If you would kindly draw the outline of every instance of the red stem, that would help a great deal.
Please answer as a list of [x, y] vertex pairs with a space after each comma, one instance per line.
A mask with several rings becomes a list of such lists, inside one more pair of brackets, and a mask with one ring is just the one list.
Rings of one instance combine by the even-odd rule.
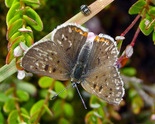
[[137, 38], [140, 31], [140, 28], [138, 27], [132, 40], [131, 45], [133, 47]]
[[141, 15], [141, 13], [139, 13], [133, 21], [128, 27], [121, 35], [121, 36], [125, 36], [128, 31], [133, 27], [140, 17]]

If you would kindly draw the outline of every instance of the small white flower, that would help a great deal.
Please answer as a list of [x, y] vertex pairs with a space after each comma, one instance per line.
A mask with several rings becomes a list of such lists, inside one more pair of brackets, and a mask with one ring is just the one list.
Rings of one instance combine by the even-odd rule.
[[20, 80], [21, 80], [26, 76], [26, 72], [23, 70], [18, 70], [17, 78]]
[[133, 47], [130, 45], [128, 45], [125, 50], [126, 57], [129, 58], [132, 56], [133, 52]]
[[17, 46], [14, 50], [14, 53], [13, 53], [15, 57], [19, 57], [22, 56], [23, 51], [22, 50], [20, 47], [21, 46]]
[[24, 28], [19, 28], [21, 29], [17, 29], [21, 32], [31, 32], [32, 34], [32, 30]]
[[150, 22], [149, 20], [145, 19], [145, 25], [148, 26]]
[[124, 40], [126, 38], [123, 36], [116, 36], [115, 38], [116, 42], [118, 40]]

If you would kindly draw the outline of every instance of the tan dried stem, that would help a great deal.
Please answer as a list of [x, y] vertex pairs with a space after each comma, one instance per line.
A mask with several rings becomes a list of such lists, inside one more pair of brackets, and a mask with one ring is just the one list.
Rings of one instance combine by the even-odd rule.
[[[90, 19], [98, 13], [107, 6], [115, 0], [96, 0], [95, 2], [88, 6], [89, 7], [91, 12], [90, 15], [86, 16], [84, 15], [80, 12], [64, 23], [76, 23], [81, 25], [88, 21]], [[41, 39], [41, 40], [50, 38], [51, 36], [52, 31], [51, 33], [50, 31], [50, 33], [46, 35], [46, 36]]]

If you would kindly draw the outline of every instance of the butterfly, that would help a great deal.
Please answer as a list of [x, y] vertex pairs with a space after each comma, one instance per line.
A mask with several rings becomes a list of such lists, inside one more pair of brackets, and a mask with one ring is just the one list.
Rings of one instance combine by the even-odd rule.
[[63, 24], [54, 29], [51, 35], [51, 38], [42, 40], [34, 44], [26, 50], [22, 59], [22, 65], [24, 69], [33, 73], [50, 77], [58, 80], [62, 80], [62, 81], [71, 79], [71, 82], [75, 84], [81, 84], [84, 89], [88, 92], [106, 101], [111, 104], [117, 105], [121, 102], [124, 95], [124, 85], [117, 68], [115, 64], [117, 60], [118, 56], [117, 44], [111, 36], [103, 34], [95, 35], [94, 33], [90, 32], [85, 28], [79, 25], [72, 23], [66, 23], [68, 24]]

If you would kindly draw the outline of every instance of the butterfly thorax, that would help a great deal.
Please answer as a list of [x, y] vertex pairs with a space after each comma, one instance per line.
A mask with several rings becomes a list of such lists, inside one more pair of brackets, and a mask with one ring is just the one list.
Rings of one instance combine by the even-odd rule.
[[77, 61], [73, 69], [71, 76], [71, 82], [80, 83], [81, 81], [81, 79], [82, 75], [86, 73], [85, 71], [86, 69], [85, 70], [88, 61], [89, 55], [90, 55], [93, 43], [90, 39], [89, 41], [86, 41], [86, 42], [80, 51], [79, 55], [77, 59]]

